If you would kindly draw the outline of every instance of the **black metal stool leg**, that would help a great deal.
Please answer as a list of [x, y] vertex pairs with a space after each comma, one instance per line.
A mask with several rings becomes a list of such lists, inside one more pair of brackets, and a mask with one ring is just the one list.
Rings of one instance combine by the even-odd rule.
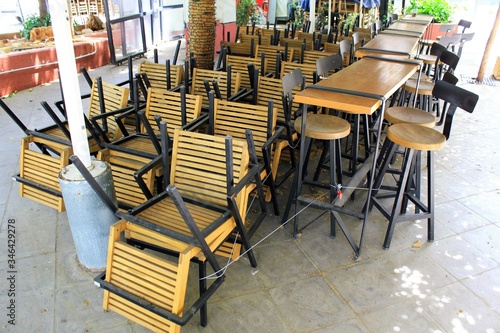
[[411, 164], [413, 159], [414, 151], [413, 149], [406, 149], [405, 154], [404, 161], [402, 167], [403, 172], [399, 180], [398, 184], [398, 188], [395, 199], [394, 204], [392, 208], [391, 216], [383, 245], [384, 249], [388, 249], [390, 246], [395, 226], [398, 221], [397, 218], [399, 215], [400, 210], [401, 212], [402, 199], [405, 194], [405, 191], [408, 178], [410, 174]]

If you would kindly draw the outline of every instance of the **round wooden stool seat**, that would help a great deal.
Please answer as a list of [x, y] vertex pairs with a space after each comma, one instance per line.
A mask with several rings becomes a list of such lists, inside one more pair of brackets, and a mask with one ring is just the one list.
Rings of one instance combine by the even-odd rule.
[[[421, 95], [432, 95], [432, 91], [434, 87], [434, 82], [431, 81], [421, 80], [419, 85], [418, 88], [418, 94]], [[410, 92], [415, 94], [417, 81], [415, 80], [410, 79], [406, 82], [405, 89], [405, 90]]]
[[415, 58], [421, 61], [425, 64], [430, 65], [434, 65], [437, 59], [437, 56], [429, 54], [420, 54]]
[[[344, 138], [350, 134], [350, 124], [345, 120], [336, 116], [323, 114], [308, 114], [306, 121], [306, 136], [313, 139], [326, 140], [334, 140]], [[302, 116], [296, 118], [294, 125], [294, 129], [301, 134]]]
[[435, 129], [414, 124], [404, 123], [400, 123], [389, 126], [387, 133], [387, 138], [396, 144], [408, 148], [423, 151], [432, 151], [441, 149], [445, 145], [446, 137], [441, 133]]
[[416, 124], [427, 127], [431, 128], [435, 126], [436, 119], [433, 115], [428, 112], [421, 109], [408, 107], [391, 107], [386, 109], [385, 114], [385, 119], [389, 121], [391, 124], [406, 123]]

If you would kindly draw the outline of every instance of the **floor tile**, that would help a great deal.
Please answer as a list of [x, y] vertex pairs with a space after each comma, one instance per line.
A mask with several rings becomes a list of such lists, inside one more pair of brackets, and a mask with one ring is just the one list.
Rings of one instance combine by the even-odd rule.
[[431, 297], [417, 301], [417, 304], [422, 307], [424, 311], [441, 326], [444, 332], [497, 332], [500, 328], [500, 314], [485, 305], [484, 301], [474, 294], [459, 282], [455, 282], [436, 291]]
[[317, 268], [305, 257], [303, 253], [295, 243], [295, 241], [291, 240], [290, 241], [273, 244], [258, 248], [255, 250], [258, 262], [258, 271], [256, 275], [262, 282], [265, 287], [270, 287], [304, 278], [305, 277], [318, 274]]
[[396, 304], [362, 315], [361, 319], [370, 332], [440, 332], [442, 331], [439, 325], [426, 313], [422, 307], [418, 305], [412, 300], [408, 299]]
[[479, 297], [487, 303], [490, 307], [494, 309], [500, 314], [500, 268], [497, 267], [493, 269], [465, 279], [461, 281], [463, 284]]
[[495, 267], [497, 263], [488, 257], [488, 256], [477, 249], [460, 236], [453, 236], [442, 240], [436, 241], [430, 246], [424, 248], [424, 251], [440, 265], [453, 275], [456, 279], [462, 279], [477, 274]]
[[306, 279], [296, 281], [292, 283], [281, 285], [269, 291], [280, 312], [285, 319], [292, 332], [301, 332], [310, 331], [330, 324], [343, 322], [344, 320], [354, 318], [354, 313], [346, 305], [344, 300], [338, 296], [336, 292], [324, 281], [322, 277], [317, 276]]

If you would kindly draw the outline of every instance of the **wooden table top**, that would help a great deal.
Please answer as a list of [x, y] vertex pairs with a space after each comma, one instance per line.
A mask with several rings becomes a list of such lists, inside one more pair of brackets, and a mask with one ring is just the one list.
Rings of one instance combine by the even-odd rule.
[[432, 15], [418, 14], [415, 16], [409, 15], [405, 15], [405, 16], [398, 20], [399, 21], [415, 22], [416, 23], [428, 25], [429, 24], [433, 21], [433, 17]]
[[410, 55], [415, 55], [417, 51], [418, 47], [419, 37], [413, 36], [409, 36], [385, 34], [380, 34], [371, 40], [362, 47], [356, 51], [356, 57], [362, 57], [368, 54], [379, 54], [381, 53], [405, 56], [409, 58]]
[[401, 21], [397, 21], [392, 24], [386, 29], [385, 30], [391, 31], [395, 30], [422, 35], [425, 31], [427, 29], [427, 25], [409, 22]]
[[330, 88], [346, 90], [355, 93], [366, 93], [381, 96], [387, 99], [405, 82], [418, 70], [417, 62], [396, 62], [392, 59], [374, 58], [366, 57], [349, 66], [321, 81], [313, 86], [308, 86], [302, 91], [295, 95], [294, 101], [305, 104], [325, 107], [344, 111], [349, 113], [366, 114], [373, 114], [381, 104], [381, 100], [367, 97], [363, 97], [344, 93], [324, 90]]

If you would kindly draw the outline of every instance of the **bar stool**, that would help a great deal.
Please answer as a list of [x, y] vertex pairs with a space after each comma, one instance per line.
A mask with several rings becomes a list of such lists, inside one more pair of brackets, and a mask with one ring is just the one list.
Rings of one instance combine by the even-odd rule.
[[[379, 210], [389, 222], [383, 245], [385, 249], [389, 248], [396, 223], [406, 221], [421, 219], [427, 219], [427, 237], [429, 242], [434, 241], [434, 190], [433, 167], [433, 151], [441, 149], [450, 135], [452, 122], [456, 109], [460, 108], [472, 114], [478, 100], [478, 95], [449, 83], [440, 80], [436, 82], [432, 94], [437, 98], [445, 101], [448, 106], [445, 115], [445, 121], [442, 133], [435, 129], [412, 123], [399, 123], [389, 126], [386, 140], [400, 146], [405, 149], [401, 173], [396, 185], [397, 191], [389, 194], [378, 191], [372, 197], [371, 204]], [[415, 173], [417, 151], [427, 151], [427, 203], [421, 201], [417, 192], [412, 185], [411, 178]], [[384, 170], [392, 157], [389, 153], [385, 158], [377, 179], [384, 176]], [[382, 200], [394, 196], [394, 201], [391, 208], [385, 208]], [[407, 204], [410, 200], [415, 206], [415, 211], [412, 215], [407, 213]]]
[[[431, 128], [435, 126], [437, 121], [436, 117], [427, 111], [421, 109], [410, 107], [398, 106], [387, 108], [384, 114], [384, 118], [392, 125], [402, 123], [409, 123]], [[385, 174], [388, 173], [400, 175], [402, 171], [388, 166], [394, 163], [397, 145], [390, 140], [385, 140], [381, 149], [377, 162], [380, 172], [376, 175], [374, 183], [374, 193], [378, 193], [379, 189], [396, 191], [398, 189], [393, 186], [386, 185], [382, 186], [382, 182]], [[415, 173], [412, 177], [413, 181], [412, 185], [416, 196], [420, 199], [421, 159], [421, 154], [417, 154], [416, 161]], [[442, 81], [455, 85], [459, 80], [452, 74], [448, 72], [444, 74]], [[439, 125], [443, 122], [443, 115], [437, 123]], [[370, 209], [373, 207], [370, 203]]]
[[[417, 81], [410, 79], [405, 83], [404, 91], [410, 93], [410, 96], [416, 93], [418, 94], [419, 105], [421, 109], [426, 109], [428, 112], [432, 112], [435, 104], [433, 101], [433, 89], [436, 81], [441, 79], [442, 75], [447, 71], [453, 73], [460, 59], [455, 53], [445, 50], [436, 61], [435, 71], [434, 76], [432, 81], [421, 81], [418, 87], [418, 92], [417, 89]], [[439, 105], [437, 105], [437, 116], [440, 115]], [[403, 104], [406, 99], [405, 94], [403, 94], [402, 100]], [[439, 63], [443, 65], [442, 69]]]
[[[445, 33], [444, 36], [448, 36], [452, 31], [456, 29], [457, 25], [458, 24], [442, 24], [439, 28], [439, 33]], [[424, 39], [420, 41], [421, 47], [420, 52], [418, 53], [422, 54], [425, 47], [427, 47], [427, 52], [429, 51], [429, 47], [435, 42], [439, 42], [440, 35], [436, 40], [428, 39]]]
[[[336, 154], [340, 149], [340, 139], [347, 137], [350, 132], [350, 124], [345, 120], [336, 116], [325, 114], [308, 113], [306, 119], [305, 142], [301, 142], [302, 149], [306, 149], [305, 160], [301, 162], [305, 169], [313, 140], [327, 140], [330, 153], [329, 162], [330, 167], [329, 178], [329, 183], [325, 184], [317, 181], [313, 181], [305, 180], [305, 172], [299, 175], [299, 169], [295, 177], [299, 177], [300, 181], [298, 187], [295, 181], [289, 196], [282, 221], [287, 221], [290, 210], [294, 200], [296, 198], [295, 206], [297, 211], [297, 205], [300, 200], [298, 197], [301, 193], [302, 185], [306, 184], [327, 189], [329, 189], [329, 202], [333, 202], [337, 197], [338, 192], [337, 187], [337, 167], [340, 163], [340, 154]], [[296, 83], [300, 82], [301, 72], [299, 68], [287, 74], [283, 78], [283, 83], [284, 97], [290, 105], [293, 100], [292, 89]], [[300, 231], [310, 224], [309, 222], [299, 230], [298, 219], [296, 215], [294, 221], [293, 233], [294, 237], [298, 237]], [[300, 135], [302, 132], [302, 114], [294, 120], [294, 128]], [[331, 237], [335, 237], [335, 229], [336, 221], [334, 215], [330, 213]]]

